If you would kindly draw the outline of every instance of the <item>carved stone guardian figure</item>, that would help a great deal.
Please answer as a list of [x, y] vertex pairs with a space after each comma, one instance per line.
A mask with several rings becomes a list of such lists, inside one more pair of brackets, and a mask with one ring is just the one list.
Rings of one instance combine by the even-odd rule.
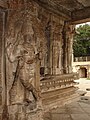
[[[17, 34], [16, 40], [13, 41], [13, 40], [7, 44], [6, 49], [7, 57], [10, 64], [14, 64], [14, 73], [12, 70], [13, 77], [14, 75], [12, 85], [9, 91], [9, 101], [11, 105], [18, 104], [20, 104], [31, 105], [31, 109], [35, 109], [38, 101], [39, 101], [41, 96], [40, 95], [40, 83], [37, 89], [35, 85], [36, 84], [38, 84], [36, 80], [36, 72], [39, 72], [37, 71], [36, 70], [36, 65], [38, 60], [39, 62], [42, 58], [42, 53], [43, 43], [46, 42], [42, 40], [44, 40], [44, 33], [43, 33], [41, 38], [39, 31], [40, 29], [41, 31], [41, 26], [37, 25], [35, 27], [35, 24], [38, 20], [31, 16], [29, 17], [28, 13], [25, 17], [26, 17], [23, 21], [18, 30], [17, 28], [14, 32], [16, 31], [17, 32], [13, 34]], [[10, 35], [9, 38], [10, 40]], [[12, 35], [11, 38], [12, 40]], [[10, 41], [9, 39], [8, 41]], [[40, 47], [41, 45], [41, 49]]]

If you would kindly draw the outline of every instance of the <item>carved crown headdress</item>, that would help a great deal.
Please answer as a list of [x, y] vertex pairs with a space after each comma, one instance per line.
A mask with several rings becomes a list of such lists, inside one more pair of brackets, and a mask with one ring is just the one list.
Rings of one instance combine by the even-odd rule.
[[26, 15], [22, 25], [22, 30], [21, 30], [23, 35], [29, 34], [32, 35], [34, 34], [33, 27], [33, 25], [31, 17], [32, 16]]

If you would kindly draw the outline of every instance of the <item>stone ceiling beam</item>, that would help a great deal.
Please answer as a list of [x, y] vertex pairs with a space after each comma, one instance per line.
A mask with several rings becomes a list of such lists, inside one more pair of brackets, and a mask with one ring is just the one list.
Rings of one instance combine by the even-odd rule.
[[90, 7], [87, 7], [85, 8], [77, 11], [73, 11], [72, 14], [72, 22], [71, 20], [72, 24], [77, 24], [85, 22], [90, 22]]
[[71, 12], [64, 8], [63, 7], [62, 5], [61, 7], [56, 4], [53, 2], [47, 2], [47, 0], [45, 1], [37, 0], [33, 0], [36, 2], [41, 6], [46, 9], [50, 12], [52, 12], [58, 15], [68, 19], [69, 20], [71, 20]]

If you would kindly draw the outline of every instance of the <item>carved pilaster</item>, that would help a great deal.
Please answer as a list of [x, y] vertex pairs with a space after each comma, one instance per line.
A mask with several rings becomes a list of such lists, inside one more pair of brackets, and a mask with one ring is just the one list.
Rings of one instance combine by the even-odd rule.
[[2, 105], [2, 41], [3, 29], [3, 15], [4, 14], [0, 13], [0, 105]]
[[[29, 116], [29, 112], [32, 113], [30, 112], [34, 113], [35, 116], [39, 115], [38, 111], [38, 107], [40, 110], [42, 106], [41, 96], [40, 85], [40, 62], [44, 60], [46, 53], [47, 49], [46, 44], [45, 32], [41, 20], [37, 17], [37, 13], [34, 8], [33, 10], [26, 5], [26, 8], [23, 10], [19, 9], [19, 11], [13, 10], [10, 11], [8, 15], [8, 19], [6, 35], [6, 73], [7, 83], [8, 105], [9, 119], [11, 120], [12, 118], [16, 120], [22, 119], [24, 119], [24, 118], [28, 120], [33, 115]], [[25, 111], [23, 111], [25, 112], [21, 111], [20, 115], [18, 109], [20, 107], [24, 107]], [[31, 1], [32, 9], [33, 7], [35, 8], [34, 4]], [[14, 109], [16, 109], [15, 110], [14, 114], [10, 112]], [[10, 6], [13, 6], [14, 4]]]
[[66, 30], [67, 32], [66, 28], [67, 30], [67, 23], [65, 22], [64, 24], [62, 33], [63, 43], [62, 50], [63, 48], [63, 57], [62, 61], [63, 65], [63, 73], [66, 74], [67, 72], [67, 35]]
[[75, 26], [72, 25], [68, 25], [68, 29], [67, 34], [68, 38], [67, 45], [67, 51], [68, 55], [67, 60], [68, 67], [67, 65], [68, 69], [68, 73], [72, 73], [72, 59], [73, 55], [72, 57], [73, 51], [73, 36], [75, 32]]
[[9, 119], [8, 118], [7, 103], [7, 89], [6, 74], [6, 66], [5, 51], [5, 23], [6, 23], [5, 19], [6, 21], [5, 17], [6, 19], [5, 12], [1, 11], [3, 12], [0, 12], [0, 119], [2, 120], [6, 119], [5, 120]]
[[53, 66], [52, 64], [53, 68], [52, 66], [53, 70], [53, 73], [54, 75], [59, 74], [63, 73], [62, 72], [62, 46], [63, 42], [62, 37], [63, 21], [62, 18], [61, 18], [57, 16], [53, 16], [52, 23], [52, 34], [53, 38], [52, 36], [53, 40], [52, 44], [53, 43], [52, 49], [53, 47], [52, 51], [53, 53], [52, 54], [53, 58], [52, 60]]
[[74, 27], [75, 26], [72, 26], [67, 22], [66, 21], [64, 26], [63, 33], [63, 42], [64, 40], [63, 45], [63, 61], [64, 73], [71, 73], [72, 71], [72, 51], [73, 41]]
[[2, 105], [3, 96], [1, 95], [3, 95], [2, 92], [3, 92], [2, 89], [3, 91], [2, 87], [3, 89], [2, 82], [3, 82], [2, 79], [2, 41], [3, 27], [3, 15], [4, 14], [0, 13], [0, 119], [2, 119], [3, 106]]

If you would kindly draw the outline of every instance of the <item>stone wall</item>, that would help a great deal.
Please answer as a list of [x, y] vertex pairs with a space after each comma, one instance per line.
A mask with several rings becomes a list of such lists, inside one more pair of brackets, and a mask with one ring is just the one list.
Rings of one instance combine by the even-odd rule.
[[2, 37], [3, 31], [2, 33], [3, 29], [3, 16], [1, 12], [0, 14], [0, 105], [2, 105], [2, 69], [1, 71], [2, 65]]
[[2, 49], [2, 14], [0, 14], [1, 18], [0, 16], [0, 120], [1, 118], [2, 109], [1, 111], [2, 100], [2, 81], [1, 68], [1, 61], [2, 51], [1, 53]]
[[4, 64], [5, 60], [4, 62], [5, 58], [5, 56], [4, 52], [5, 54], [4, 49], [5, 51], [4, 42], [4, 31], [5, 33], [4, 28], [4, 13], [0, 11], [0, 119], [2, 119], [3, 107], [3, 106], [5, 103], [5, 68]]
[[[40, 81], [41, 77], [64, 74], [73, 72], [72, 71], [71, 62], [72, 61], [71, 57], [72, 53], [72, 44], [73, 26], [70, 26], [70, 24], [66, 22], [66, 18], [56, 15], [53, 13], [45, 9], [35, 2], [31, 0], [11, 0], [8, 4], [8, 9], [6, 9], [6, 20], [5, 17], [3, 23], [6, 24], [6, 28], [4, 25], [5, 31], [5, 49], [2, 43], [3, 38], [0, 38], [0, 44], [2, 49], [2, 46], [5, 51], [5, 60], [3, 64], [4, 70], [4, 75], [5, 79], [3, 83], [2, 82], [0, 78], [0, 85], [3, 86], [5, 96], [3, 97], [4, 105], [3, 116], [3, 120], [8, 120], [6, 119], [13, 120], [30, 120], [28, 119], [35, 120], [41, 120], [42, 118], [42, 103], [40, 85]], [[3, 26], [0, 26], [0, 36], [2, 36], [2, 30]], [[0, 88], [0, 97], [2, 93]], [[1, 19], [0, 23], [2, 23], [2, 17]], [[0, 102], [2, 106], [1, 99], [0, 101]], [[3, 57], [2, 53], [1, 56]], [[0, 68], [3, 69], [1, 66]], [[7, 117], [4, 116], [7, 115]], [[14, 111], [13, 113], [11, 112]]]

